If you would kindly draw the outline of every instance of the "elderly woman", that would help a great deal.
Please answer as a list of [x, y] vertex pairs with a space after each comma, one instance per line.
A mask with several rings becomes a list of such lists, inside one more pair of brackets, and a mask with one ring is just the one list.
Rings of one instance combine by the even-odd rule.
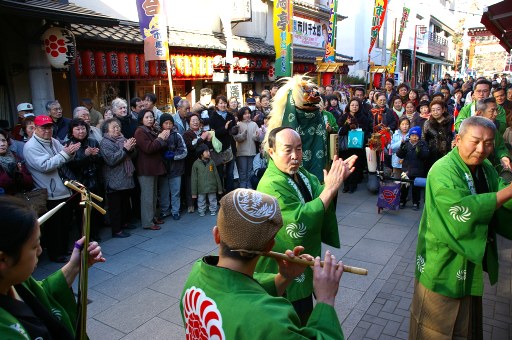
[[148, 109], [144, 109], [139, 113], [138, 118], [139, 126], [135, 132], [134, 137], [137, 143], [139, 153], [136, 162], [136, 169], [141, 190], [141, 194], [140, 198], [141, 204], [141, 221], [143, 229], [152, 230], [161, 230], [159, 225], [165, 222], [159, 219], [156, 207], [157, 200], [158, 178], [166, 173], [166, 169], [163, 162], [162, 156], [163, 152], [167, 146], [166, 141], [170, 134], [170, 130], [164, 130], [158, 133], [155, 127], [155, 117], [153, 111]]
[[31, 276], [38, 262], [38, 257], [42, 251], [40, 243], [41, 230], [35, 212], [28, 208], [23, 201], [16, 198], [0, 197], [0, 219], [2, 223], [0, 230], [0, 335], [2, 339], [75, 339], [75, 326], [77, 322], [77, 308], [74, 295], [71, 287], [80, 269], [80, 251], [87, 251], [89, 255], [89, 266], [99, 262], [105, 262], [98, 244], [94, 241], [88, 245], [87, 249], [83, 250], [85, 238], [76, 241], [70, 260], [60, 269], [42, 281], [37, 281]]
[[13, 152], [18, 156], [20, 160], [24, 161], [24, 157], [23, 150], [25, 143], [33, 136], [35, 129], [34, 116], [27, 116], [22, 120], [21, 125], [21, 130], [23, 134], [23, 140], [17, 140], [11, 139], [11, 144], [9, 149]]
[[189, 116], [189, 128], [183, 135], [184, 140], [187, 148], [187, 156], [185, 160], [185, 172], [186, 176], [185, 181], [186, 197], [189, 214], [194, 212], [194, 203], [191, 191], [191, 171], [193, 163], [197, 160], [197, 151], [199, 146], [205, 143], [207, 144], [209, 149], [213, 148], [211, 143], [212, 137], [208, 131], [202, 131], [200, 123], [200, 119], [198, 115], [194, 113]]
[[6, 194], [13, 194], [33, 188], [33, 182], [32, 177], [26, 167], [17, 156], [15, 152], [12, 152], [9, 148], [10, 139], [5, 130], [0, 129], [0, 188], [2, 188]]
[[373, 117], [373, 124], [374, 128], [381, 126], [388, 127], [393, 133], [397, 129], [399, 117], [397, 115], [394, 111], [386, 106], [387, 102], [386, 94], [381, 92], [376, 95], [377, 96], [377, 100], [375, 108], [371, 110]]
[[134, 153], [136, 142], [134, 138], [127, 139], [122, 135], [119, 121], [114, 118], [105, 120], [102, 129], [104, 134], [100, 146], [100, 153], [104, 160], [103, 173], [112, 233], [112, 237], [120, 238], [130, 237], [129, 233], [121, 229], [128, 226], [128, 218], [130, 207], [129, 198], [131, 189], [134, 188], [134, 180], [133, 173], [135, 169], [131, 159], [135, 155]]
[[[99, 152], [99, 144], [96, 139], [89, 137], [90, 127], [87, 122], [79, 118], [76, 118], [70, 121], [70, 129], [68, 133], [68, 139], [65, 145], [73, 143], [80, 143], [80, 147], [75, 154], [75, 157], [68, 162], [67, 166], [77, 180], [88, 188], [92, 192], [102, 196], [103, 188], [102, 177], [100, 173], [103, 162], [103, 159]], [[92, 210], [91, 237], [96, 240], [99, 240], [99, 227], [101, 223], [101, 214], [94, 209]]]

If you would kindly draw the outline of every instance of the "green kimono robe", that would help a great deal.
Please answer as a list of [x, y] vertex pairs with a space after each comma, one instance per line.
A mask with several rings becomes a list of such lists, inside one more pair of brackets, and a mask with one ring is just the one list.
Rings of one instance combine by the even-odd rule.
[[214, 256], [208, 256], [196, 262], [193, 267], [185, 284], [180, 301], [180, 308], [187, 336], [192, 333], [198, 338], [212, 338], [215, 334], [220, 339], [277, 339], [281, 340], [290, 339], [330, 339], [343, 340], [344, 336], [336, 312], [332, 306], [322, 303], [317, 303], [306, 326], [301, 328], [300, 321], [291, 304], [284, 298], [275, 296], [276, 292], [274, 281], [274, 275], [263, 274], [259, 278], [256, 274], [254, 279], [242, 273], [225, 268], [217, 267], [218, 257]]
[[[31, 277], [22, 284], [38, 299], [38, 301], [49, 311], [74, 335], [75, 333], [74, 325], [77, 319], [77, 307], [73, 291], [69, 288], [67, 283], [61, 270], [57, 271], [42, 281], [37, 281]], [[27, 332], [19, 321], [11, 314], [0, 307], [0, 339], [30, 339]]]
[[433, 165], [428, 174], [425, 197], [425, 207], [419, 227], [416, 260], [415, 276], [427, 289], [452, 298], [460, 298], [466, 296], [483, 296], [483, 262], [485, 257], [489, 279], [492, 285], [497, 282], [499, 269], [496, 238], [496, 232], [508, 238], [512, 238], [512, 200], [496, 210], [496, 192], [507, 186], [498, 175], [489, 161], [485, 160], [482, 165], [490, 193], [476, 194], [476, 186], [469, 168], [462, 160], [456, 147]]
[[[474, 101], [469, 104], [464, 106], [459, 113], [456, 119], [455, 124], [455, 130], [458, 131], [460, 127], [461, 122], [465, 119], [475, 115], [476, 113], [476, 102]], [[497, 105], [498, 110], [498, 114], [495, 119], [499, 122], [499, 134], [503, 135], [507, 127], [506, 118], [506, 113], [504, 109], [501, 105]]]
[[[316, 177], [301, 167], [298, 172], [309, 191], [313, 200], [306, 203], [299, 189], [290, 176], [282, 172], [277, 168], [271, 158], [268, 167], [257, 187], [258, 191], [275, 197], [278, 201], [282, 214], [283, 226], [275, 237], [275, 245], [273, 250], [281, 253], [296, 246], [301, 245], [305, 248], [304, 252], [313, 256], [321, 256], [321, 243], [323, 242], [337, 248], [341, 247], [340, 243], [337, 222], [333, 203], [325, 212], [323, 203], [319, 197], [323, 189]], [[313, 282], [312, 271], [308, 266], [302, 276], [298, 277], [287, 289], [287, 298], [291, 301], [299, 300], [311, 295], [313, 291]], [[278, 266], [273, 258], [261, 257], [256, 268], [256, 272], [278, 273]]]

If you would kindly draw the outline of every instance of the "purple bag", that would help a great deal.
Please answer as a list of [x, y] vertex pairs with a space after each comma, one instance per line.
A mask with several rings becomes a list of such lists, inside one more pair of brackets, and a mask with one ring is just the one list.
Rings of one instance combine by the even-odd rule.
[[377, 207], [385, 209], [394, 210], [399, 210], [400, 196], [400, 192], [401, 184], [397, 183], [381, 184], [379, 191], [377, 203]]

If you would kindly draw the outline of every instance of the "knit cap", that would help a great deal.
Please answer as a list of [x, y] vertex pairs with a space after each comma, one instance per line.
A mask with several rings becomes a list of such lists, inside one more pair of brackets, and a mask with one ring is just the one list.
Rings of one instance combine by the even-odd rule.
[[421, 137], [421, 132], [422, 134], [421, 127], [419, 126], [416, 126], [412, 127], [409, 131], [409, 136], [414, 135], [418, 135], [416, 136]]

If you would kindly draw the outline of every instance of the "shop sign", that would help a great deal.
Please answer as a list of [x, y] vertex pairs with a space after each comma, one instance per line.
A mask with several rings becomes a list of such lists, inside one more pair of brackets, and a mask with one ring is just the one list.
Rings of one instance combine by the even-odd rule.
[[241, 83], [228, 83], [230, 84], [226, 84], [226, 90], [227, 96], [228, 98], [235, 97], [238, 99], [242, 99], [243, 98], [242, 85]]
[[293, 19], [293, 41], [294, 45], [298, 45], [317, 48], [325, 48], [324, 44], [327, 38], [327, 23], [314, 21], [300, 17], [294, 16]]
[[251, 21], [252, 17], [251, 4], [251, 0], [234, 0], [232, 6], [232, 15], [231, 22], [236, 22]]

